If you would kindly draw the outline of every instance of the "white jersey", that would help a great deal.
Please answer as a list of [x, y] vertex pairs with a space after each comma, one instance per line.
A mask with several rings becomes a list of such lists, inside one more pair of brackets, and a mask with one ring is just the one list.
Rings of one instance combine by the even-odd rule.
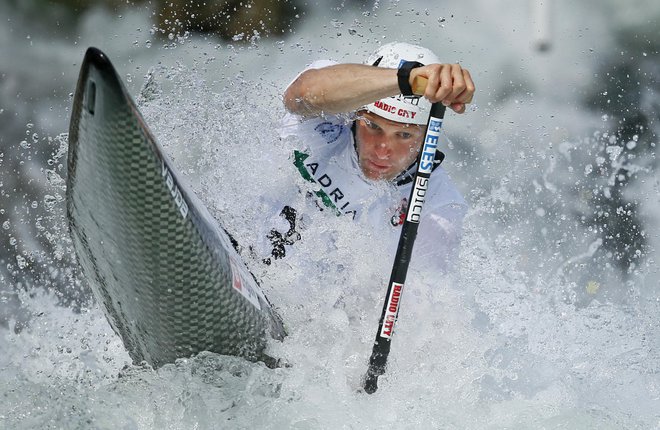
[[[328, 116], [304, 119], [288, 112], [283, 119], [279, 132], [281, 139], [294, 138], [297, 143], [304, 146], [294, 152], [293, 161], [294, 167], [304, 179], [314, 183], [315, 193], [311, 198], [317, 199], [318, 206], [329, 209], [373, 228], [375, 236], [397, 243], [411, 191], [412, 181], [399, 185], [383, 181], [373, 181], [366, 178], [361, 171], [356, 150], [352, 122], [339, 116]], [[444, 170], [438, 166], [431, 175], [420, 222], [411, 262], [411, 270], [415, 266], [441, 272], [449, 270], [457, 252], [461, 234], [462, 220], [467, 210], [467, 204]], [[311, 66], [316, 67], [332, 64], [328, 62], [318, 62]], [[446, 146], [447, 138], [441, 138], [438, 147]]]

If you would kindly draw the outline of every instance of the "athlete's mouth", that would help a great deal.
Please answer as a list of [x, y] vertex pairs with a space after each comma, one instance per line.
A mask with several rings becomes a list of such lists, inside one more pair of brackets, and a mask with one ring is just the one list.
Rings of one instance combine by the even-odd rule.
[[370, 167], [376, 170], [386, 170], [392, 167], [388, 164], [383, 164], [376, 162], [375, 162], [372, 160], [367, 160], [369, 167]]

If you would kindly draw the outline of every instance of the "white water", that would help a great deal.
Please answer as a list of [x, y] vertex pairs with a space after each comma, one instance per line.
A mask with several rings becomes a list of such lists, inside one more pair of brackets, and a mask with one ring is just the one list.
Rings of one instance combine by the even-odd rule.
[[[290, 335], [283, 343], [272, 343], [270, 352], [293, 366], [272, 371], [259, 364], [208, 354], [154, 371], [129, 364], [130, 360], [95, 304], [77, 311], [56, 305], [58, 298], [51, 285], [21, 285], [13, 299], [30, 321], [21, 331], [10, 305], [8, 328], [0, 328], [0, 428], [137, 428], [298, 428], [496, 428], [660, 428], [660, 345], [657, 250], [660, 193], [657, 173], [652, 172], [626, 192], [646, 196], [640, 208], [653, 249], [626, 281], [600, 247], [597, 233], [577, 224], [572, 213], [583, 204], [571, 191], [588, 169], [623, 161], [614, 155], [601, 161], [609, 123], [579, 104], [613, 38], [608, 28], [643, 25], [646, 15], [659, 16], [649, 1], [638, 14], [626, 13], [617, 22], [601, 2], [558, 3], [554, 50], [543, 57], [529, 48], [527, 10], [525, 2], [479, 2], [478, 10], [457, 4], [439, 20], [419, 2], [379, 2], [365, 14], [340, 8], [327, 16], [313, 15], [293, 36], [283, 41], [263, 39], [231, 48], [215, 40], [183, 39], [164, 50], [149, 33], [148, 13], [123, 13], [122, 18], [96, 10], [84, 18], [76, 42], [32, 37], [28, 44], [18, 29], [4, 34], [3, 57], [27, 48], [60, 64], [46, 71], [16, 63], [17, 81], [44, 82], [64, 70], [53, 105], [66, 105], [86, 45], [104, 48], [136, 97], [149, 68], [162, 89], [158, 98], [140, 102], [148, 124], [207, 206], [246, 244], [258, 239], [252, 226], [260, 211], [253, 197], [265, 193], [287, 193], [299, 207], [305, 205], [290, 186], [296, 179], [287, 157], [292, 144], [275, 141], [271, 131], [282, 112], [277, 95], [304, 64], [320, 57], [359, 62], [377, 41], [394, 40], [412, 28], [411, 40], [425, 43], [440, 38], [448, 61], [460, 61], [470, 68], [480, 89], [475, 109], [463, 116], [449, 115], [445, 127], [457, 143], [447, 150], [446, 166], [471, 203], [457, 276], [442, 280], [411, 272], [386, 376], [381, 377], [379, 391], [371, 397], [357, 392], [371, 348], [393, 251], [349, 220], [311, 211], [306, 237], [333, 236], [336, 249], [321, 248], [315, 240], [299, 242], [294, 255], [267, 268], [247, 259], [287, 324]], [[24, 224], [43, 224], [56, 253], [45, 257], [54, 271], [72, 271], [65, 256], [71, 252], [62, 215], [61, 139], [33, 141], [56, 162], [41, 167], [59, 172], [46, 181], [40, 205], [52, 205], [45, 220], [23, 217]], [[48, 109], [49, 102], [38, 104], [36, 114], [52, 137], [63, 131], [68, 114]], [[30, 260], [27, 234], [14, 233], [17, 220], [11, 219], [10, 237], [18, 237], [17, 256]], [[30, 270], [18, 257], [12, 271]], [[35, 160], [32, 176], [46, 176]]]

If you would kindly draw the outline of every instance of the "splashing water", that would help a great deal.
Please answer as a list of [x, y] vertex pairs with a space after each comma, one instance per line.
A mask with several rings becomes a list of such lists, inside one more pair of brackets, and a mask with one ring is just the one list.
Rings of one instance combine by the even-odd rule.
[[[647, 180], [625, 190], [648, 196], [660, 195], [652, 161], [637, 155], [641, 140], [621, 139], [598, 114], [574, 107], [563, 109], [542, 94], [553, 90], [532, 83], [539, 75], [520, 73], [522, 84], [496, 86], [497, 78], [483, 77], [485, 91], [511, 93], [492, 105], [482, 101], [470, 120], [451, 116], [446, 127], [456, 124], [453, 148], [448, 148], [447, 170], [461, 183], [471, 204], [457, 274], [440, 280], [427, 273], [410, 273], [386, 375], [381, 377], [379, 391], [371, 396], [358, 392], [376, 329], [393, 250], [368, 229], [349, 220], [310, 210], [305, 226], [304, 238], [289, 257], [266, 267], [246, 252], [244, 257], [287, 324], [289, 335], [283, 343], [272, 342], [269, 352], [291, 365], [277, 369], [208, 353], [155, 370], [132, 363], [78, 275], [64, 217], [66, 133], [50, 139], [32, 128], [16, 142], [29, 165], [19, 172], [39, 185], [39, 199], [28, 198], [20, 218], [2, 212], [15, 260], [3, 263], [0, 303], [4, 326], [0, 328], [0, 427], [5, 428], [489, 428], [654, 428], [660, 424], [660, 303], [656, 300], [658, 272], [651, 231], [660, 209], [647, 203], [646, 234], [651, 244], [630, 251], [632, 263], [620, 270], [610, 238], [602, 235], [603, 223], [588, 222], [596, 205], [604, 218], [638, 212], [633, 206], [606, 207], [622, 185], [619, 175], [644, 175]], [[176, 166], [209, 209], [244, 246], [259, 240], [262, 208], [254, 196], [284, 196], [300, 207], [307, 205], [288, 156], [296, 143], [276, 141], [272, 131], [282, 113], [278, 95], [307, 59], [327, 56], [346, 61], [341, 46], [349, 39], [357, 62], [375, 42], [363, 36], [385, 22], [389, 29], [407, 18], [423, 20], [400, 3], [378, 2], [365, 14], [324, 18], [330, 38], [316, 51], [308, 39], [228, 47], [196, 38], [175, 38], [178, 46], [166, 45], [166, 61], [153, 61], [156, 42], [150, 41], [147, 78], [134, 93], [148, 124]], [[442, 32], [457, 26], [453, 15], [443, 12]], [[265, 64], [262, 71], [252, 73], [244, 65]], [[471, 58], [470, 48], [456, 47], [457, 53]], [[284, 62], [296, 54], [304, 56], [295, 65]], [[114, 62], [138, 81], [139, 73]], [[3, 195], [16, 194], [3, 184]], [[343, 31], [346, 24], [360, 32]]]

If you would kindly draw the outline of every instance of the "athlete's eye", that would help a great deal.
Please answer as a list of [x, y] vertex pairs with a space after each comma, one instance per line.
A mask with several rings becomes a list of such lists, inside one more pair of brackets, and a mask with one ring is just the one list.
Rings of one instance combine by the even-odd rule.
[[377, 130], [381, 128], [376, 124], [370, 121], [367, 121], [367, 125], [370, 129]]
[[401, 139], [405, 139], [405, 140], [413, 138], [413, 134], [408, 132], [399, 132], [398, 135]]
[[358, 117], [358, 120], [362, 121], [368, 129], [375, 130], [379, 130], [380, 128], [378, 125], [371, 121], [367, 118], [362, 116], [363, 117]]

